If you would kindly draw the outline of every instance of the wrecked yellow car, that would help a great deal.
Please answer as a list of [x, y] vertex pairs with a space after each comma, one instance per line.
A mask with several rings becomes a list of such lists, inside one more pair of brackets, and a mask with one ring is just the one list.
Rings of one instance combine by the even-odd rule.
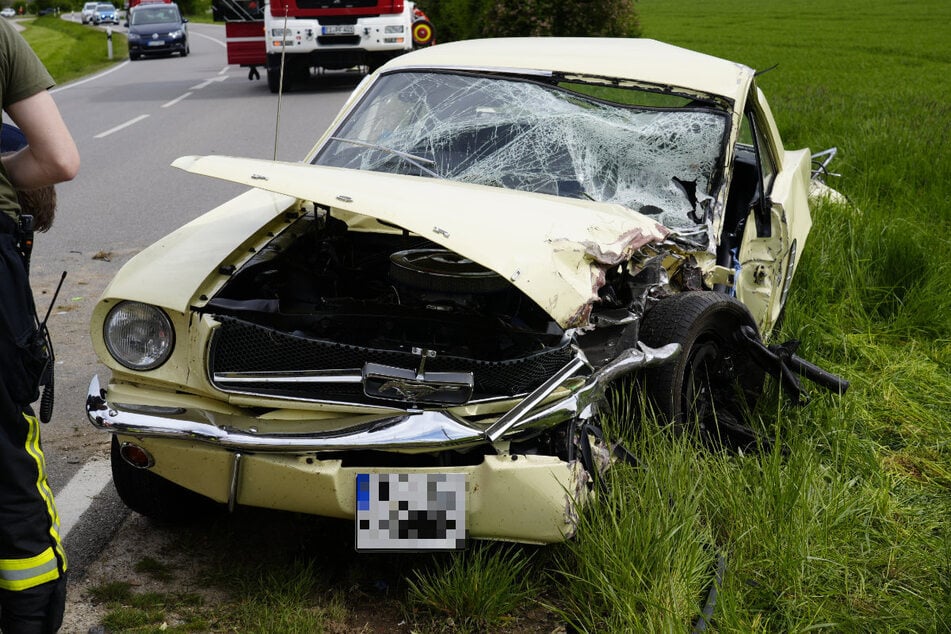
[[97, 354], [113, 373], [107, 386], [93, 378], [86, 407], [91, 422], [113, 435], [113, 475], [120, 496], [131, 509], [166, 519], [191, 511], [196, 501], [271, 508], [354, 520], [357, 549], [455, 549], [476, 538], [550, 544], [570, 537], [599, 455], [592, 427], [612, 385], [623, 378], [642, 382], [658, 413], [675, 425], [697, 425], [702, 433], [743, 434], [743, 414], [758, 396], [768, 371], [798, 398], [800, 374], [840, 391], [845, 383], [767, 341], [782, 309], [810, 228], [809, 193], [824, 186], [811, 180], [810, 152], [785, 150], [752, 68], [649, 40], [543, 38], [469, 41], [436, 46], [399, 57], [365, 79], [303, 162], [289, 163], [217, 156], [180, 158], [173, 166], [194, 174], [247, 184], [251, 189], [174, 232], [128, 262], [108, 287], [93, 314], [92, 335]]

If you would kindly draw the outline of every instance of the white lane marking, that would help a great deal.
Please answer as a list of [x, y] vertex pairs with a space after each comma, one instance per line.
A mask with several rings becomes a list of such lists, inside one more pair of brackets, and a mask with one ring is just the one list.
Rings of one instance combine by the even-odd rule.
[[137, 117], [117, 126], [99, 134], [94, 137], [98, 139], [112, 134], [136, 123], [149, 117], [151, 115], [144, 114]]
[[187, 92], [177, 98], [166, 103], [161, 106], [163, 108], [171, 107], [181, 101], [193, 94], [192, 92]]
[[118, 70], [131, 62], [126, 60], [109, 69], [90, 77], [53, 88], [47, 92], [54, 93], [78, 86], [94, 80], [98, 79]]
[[228, 76], [224, 75], [220, 75], [213, 78], [205, 80], [205, 81], [190, 88], [192, 90], [199, 90], [212, 84], [217, 82], [221, 82], [227, 80]]
[[230, 66], [225, 66], [219, 71], [218, 75], [222, 75], [229, 71]]
[[197, 32], [198, 31], [193, 31], [188, 34], [190, 35], [194, 35], [211, 41], [217, 44], [223, 48], [226, 48], [226, 44], [224, 42], [217, 38]]
[[98, 458], [87, 462], [72, 478], [62, 490], [55, 494], [55, 500], [60, 519], [60, 538], [64, 539], [90, 505], [95, 497], [99, 495], [111, 480], [111, 463], [109, 458]]

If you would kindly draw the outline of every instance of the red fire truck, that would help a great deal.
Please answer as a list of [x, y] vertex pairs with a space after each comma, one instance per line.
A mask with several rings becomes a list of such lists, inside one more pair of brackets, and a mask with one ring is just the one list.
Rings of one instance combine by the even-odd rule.
[[212, 0], [213, 19], [225, 22], [228, 63], [250, 68], [249, 78], [256, 76], [258, 67], [265, 67], [269, 91], [276, 93], [281, 89], [283, 68], [283, 89], [287, 90], [295, 80], [309, 78], [312, 68], [337, 69], [365, 66], [371, 71], [394, 57], [418, 47], [427, 46], [434, 42], [433, 26], [424, 13], [412, 2], [404, 0]]
[[158, 3], [171, 4], [173, 0], [128, 0], [125, 4], [125, 8], [129, 9], [140, 4], [151, 4]]

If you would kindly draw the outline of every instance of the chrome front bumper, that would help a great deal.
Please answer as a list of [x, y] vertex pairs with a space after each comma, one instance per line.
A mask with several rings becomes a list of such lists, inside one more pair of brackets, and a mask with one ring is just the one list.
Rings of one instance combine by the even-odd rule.
[[546, 382], [489, 426], [474, 424], [443, 410], [408, 410], [395, 415], [385, 415], [341, 430], [301, 433], [258, 433], [254, 425], [262, 422], [250, 416], [237, 426], [232, 418], [198, 409], [157, 407], [109, 402], [97, 376], [93, 377], [88, 390], [86, 409], [89, 420], [96, 427], [110, 432], [135, 436], [161, 437], [208, 443], [235, 451], [280, 452], [311, 452], [365, 449], [415, 451], [456, 448], [495, 442], [530, 429], [547, 428], [574, 419], [587, 419], [594, 415], [609, 383], [616, 378], [647, 366], [661, 364], [676, 357], [680, 350], [678, 343], [655, 349], [640, 346], [626, 351], [606, 365], [584, 377], [584, 382], [564, 398], [545, 403], [557, 389], [567, 385], [588, 362], [580, 354]]

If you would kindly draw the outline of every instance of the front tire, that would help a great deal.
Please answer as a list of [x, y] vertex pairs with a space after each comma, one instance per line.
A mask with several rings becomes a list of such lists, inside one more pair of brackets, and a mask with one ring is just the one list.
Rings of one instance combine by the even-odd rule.
[[268, 87], [271, 93], [276, 94], [280, 91], [280, 69], [273, 70], [269, 68], [266, 72], [267, 74], [267, 81]]
[[664, 299], [646, 314], [641, 326], [640, 339], [649, 346], [656, 347], [675, 342], [682, 345], [681, 355], [673, 362], [652, 368], [645, 374], [647, 395], [664, 420], [679, 430], [686, 430], [696, 425], [704, 439], [733, 446], [747, 445], [756, 439], [747, 425], [749, 414], [762, 392], [765, 373], [753, 360], [745, 348], [735, 337], [741, 326], [757, 327], [747, 308], [735, 298], [716, 292], [696, 291], [683, 293]]
[[113, 435], [111, 449], [111, 462], [113, 481], [118, 494], [123, 503], [134, 511], [148, 517], [162, 522], [177, 523], [206, 515], [216, 508], [216, 504], [211, 500], [161, 477], [150, 471], [132, 466], [121, 457], [119, 440]]

